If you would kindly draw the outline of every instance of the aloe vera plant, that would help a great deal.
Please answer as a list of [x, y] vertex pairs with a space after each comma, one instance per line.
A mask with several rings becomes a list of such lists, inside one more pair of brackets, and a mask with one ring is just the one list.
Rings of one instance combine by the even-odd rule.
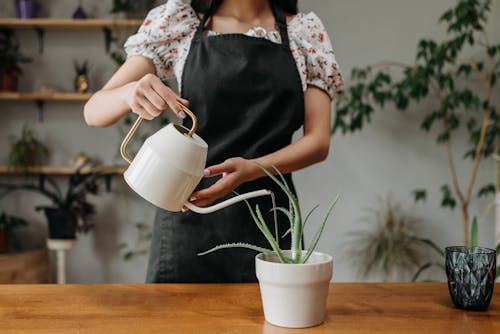
[[274, 166], [273, 167], [278, 177], [275, 176], [262, 166], [258, 165], [266, 174], [270, 178], [285, 192], [288, 197], [289, 203], [289, 208], [278, 207], [272, 209], [287, 216], [290, 224], [290, 228], [282, 237], [291, 234], [291, 257], [287, 256], [285, 252], [279, 247], [279, 235], [274, 236], [269, 229], [258, 205], [253, 209], [248, 201], [245, 201], [253, 220], [256, 225], [266, 238], [272, 248], [270, 249], [246, 243], [231, 243], [218, 245], [209, 250], [198, 255], [202, 256], [219, 250], [233, 248], [244, 248], [264, 253], [274, 253], [279, 259], [281, 263], [296, 264], [301, 264], [306, 263], [316, 248], [327, 221], [339, 197], [338, 195], [330, 206], [324, 219], [313, 239], [310, 246], [303, 256], [302, 240], [304, 229], [313, 212], [318, 208], [318, 205], [311, 209], [303, 220], [301, 212], [296, 196], [292, 192], [281, 172]]

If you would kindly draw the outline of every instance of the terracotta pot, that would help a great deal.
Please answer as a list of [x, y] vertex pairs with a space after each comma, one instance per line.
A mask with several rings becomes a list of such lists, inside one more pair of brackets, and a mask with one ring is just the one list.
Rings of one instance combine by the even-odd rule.
[[0, 91], [9, 91], [13, 92], [17, 91], [18, 83], [18, 77], [14, 75], [6, 74], [4, 74], [0, 76]]
[[5, 230], [1, 229], [0, 230], [0, 254], [5, 253], [7, 253], [8, 249], [8, 247], [7, 234]]

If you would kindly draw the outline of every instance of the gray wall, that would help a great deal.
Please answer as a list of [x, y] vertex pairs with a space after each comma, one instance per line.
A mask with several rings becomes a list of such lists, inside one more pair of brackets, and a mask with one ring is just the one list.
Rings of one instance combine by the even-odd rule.
[[[408, 212], [423, 219], [418, 231], [423, 235], [431, 236], [441, 245], [461, 243], [461, 214], [441, 209], [438, 204], [440, 186], [450, 180], [443, 147], [435, 145], [434, 139], [418, 129], [422, 116], [428, 105], [419, 105], [405, 115], [389, 109], [375, 115], [372, 124], [359, 134], [347, 136], [338, 135], [333, 138], [330, 156], [326, 162], [296, 173], [295, 178], [303, 210], [319, 203], [324, 211], [335, 194], [341, 194], [341, 199], [322, 240], [318, 248], [335, 256], [334, 281], [352, 281], [357, 279], [355, 266], [349, 262], [344, 250], [348, 244], [348, 232], [359, 227], [360, 218], [366, 213], [366, 207], [376, 205], [376, 197], [390, 194], [403, 202]], [[432, 1], [390, 0], [365, 1], [359, 0], [339, 0], [335, 1], [303, 0], [300, 5], [303, 12], [314, 11], [321, 17], [331, 36], [338, 59], [347, 80], [352, 67], [389, 59], [410, 62], [414, 59], [416, 41], [422, 37], [443, 36], [443, 29], [436, 24], [439, 14], [456, 1], [449, 0]], [[127, 262], [120, 258], [119, 243], [135, 244], [136, 232], [132, 225], [137, 222], [152, 222], [154, 210], [129, 192], [118, 176], [113, 183], [113, 192], [94, 199], [98, 206], [98, 213], [94, 220], [96, 227], [91, 234], [80, 236], [78, 244], [68, 255], [68, 281], [76, 283], [121, 282], [143, 282], [146, 268], [146, 257]], [[116, 155], [121, 133], [117, 126], [105, 129], [95, 129], [84, 126], [81, 103], [46, 103], [45, 122], [36, 123], [36, 109], [32, 103], [2, 103], [0, 117], [0, 161], [5, 161], [11, 140], [10, 136], [19, 132], [22, 125], [27, 122], [36, 128], [41, 138], [50, 145], [52, 152], [50, 164], [63, 165], [76, 153], [85, 152], [108, 164], [119, 162]], [[44, 55], [36, 55], [36, 39], [33, 31], [20, 31], [18, 35], [24, 51], [35, 58], [34, 63], [24, 66], [25, 74], [21, 81], [21, 89], [28, 91], [38, 88], [40, 84], [49, 83], [71, 91], [73, 76], [73, 60], [90, 59], [92, 88], [96, 90], [109, 78], [115, 69], [114, 64], [104, 52], [102, 33], [77, 31], [70, 32], [47, 31]], [[29, 219], [33, 226], [17, 233], [24, 245], [43, 244], [45, 229], [44, 217], [32, 210], [35, 205], [45, 203], [42, 198], [22, 194], [3, 199], [1, 205], [11, 213], [16, 213]], [[52, 0], [47, 12], [51, 16], [68, 17], [78, 2]], [[491, 214], [482, 221], [480, 240], [485, 245], [493, 245], [493, 218]], [[428, 187], [431, 199], [427, 204], [413, 205], [410, 194], [415, 187]], [[102, 2], [87, 0], [82, 3], [96, 16], [106, 16], [111, 1]], [[500, 40], [500, 7], [496, 0], [491, 30], [494, 41]], [[484, 182], [494, 178], [494, 164], [487, 160], [481, 169], [478, 182]], [[457, 160], [462, 185], [466, 183], [471, 164]], [[1, 2], [0, 16], [10, 17], [12, 13], [11, 2]], [[458, 160], [464, 150], [465, 135], [461, 135], [455, 148]], [[474, 202], [471, 213], [482, 211], [488, 202]], [[306, 236], [307, 241], [320, 221], [319, 214]]]

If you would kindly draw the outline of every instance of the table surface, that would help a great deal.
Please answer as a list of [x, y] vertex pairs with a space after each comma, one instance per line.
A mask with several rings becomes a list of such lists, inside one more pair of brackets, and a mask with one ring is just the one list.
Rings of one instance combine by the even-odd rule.
[[0, 333], [155, 333], [260, 333], [264, 334], [303, 333], [474, 333], [482, 334], [500, 333], [500, 293], [498, 284], [489, 310], [484, 312], [465, 311], [454, 308], [450, 301], [446, 283], [349, 284], [345, 283], [334, 283], [330, 287], [325, 324], [307, 329], [293, 330], [276, 327], [264, 321], [258, 284], [234, 284], [202, 285], [179, 284], [95, 285], [0, 285]]

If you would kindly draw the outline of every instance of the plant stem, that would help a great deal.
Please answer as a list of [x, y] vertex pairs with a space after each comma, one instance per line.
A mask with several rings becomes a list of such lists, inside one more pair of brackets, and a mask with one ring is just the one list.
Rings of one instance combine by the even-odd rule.
[[[468, 231], [468, 206], [469, 202], [465, 199], [459, 184], [456, 170], [453, 157], [451, 140], [448, 138], [445, 143], [446, 147], [448, 164], [452, 180], [453, 187], [456, 194], [459, 200], [462, 214], [463, 233], [464, 239], [464, 244], [467, 245], [469, 244]], [[445, 132], [449, 132], [449, 126], [447, 116], [447, 110], [444, 105], [444, 98], [441, 91], [438, 87], [434, 81], [430, 81], [430, 85], [440, 102], [442, 115], [443, 129]]]
[[489, 104], [491, 97], [491, 80], [493, 72], [493, 61], [491, 57], [489, 57], [488, 73], [486, 77], [479, 69], [476, 62], [472, 58], [470, 61], [471, 66], [481, 79], [483, 81], [485, 93], [485, 101], [487, 102], [487, 106], [483, 114], [483, 120], [480, 135], [479, 141], [476, 147], [475, 156], [472, 172], [467, 191], [466, 201], [467, 203], [470, 201], [474, 184], [482, 154], [483, 149], [487, 130], [491, 123], [490, 117], [491, 115], [491, 109]]
[[469, 226], [468, 228], [469, 223], [468, 204], [470, 203], [462, 203], [461, 207], [463, 224], [464, 246], [469, 246], [470, 242], [469, 237]]

